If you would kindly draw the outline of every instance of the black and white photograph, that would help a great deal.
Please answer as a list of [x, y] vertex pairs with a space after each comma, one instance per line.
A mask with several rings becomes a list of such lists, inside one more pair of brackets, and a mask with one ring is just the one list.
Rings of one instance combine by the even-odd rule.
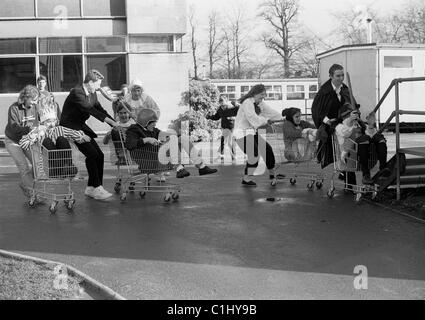
[[2, 0], [0, 6], [0, 301], [36, 301], [133, 300], [158, 303], [145, 305], [153, 312], [150, 319], [276, 319], [265, 312], [288, 301], [425, 300], [425, 0]]

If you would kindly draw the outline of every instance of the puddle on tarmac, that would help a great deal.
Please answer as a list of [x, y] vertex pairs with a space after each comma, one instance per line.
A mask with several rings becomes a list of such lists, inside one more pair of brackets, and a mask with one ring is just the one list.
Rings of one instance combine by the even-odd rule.
[[291, 198], [269, 197], [267, 198], [261, 198], [256, 200], [257, 203], [262, 203], [277, 204], [281, 205], [282, 204], [293, 204], [310, 206], [314, 206], [313, 204], [308, 202], [302, 201], [299, 200], [301, 199]]

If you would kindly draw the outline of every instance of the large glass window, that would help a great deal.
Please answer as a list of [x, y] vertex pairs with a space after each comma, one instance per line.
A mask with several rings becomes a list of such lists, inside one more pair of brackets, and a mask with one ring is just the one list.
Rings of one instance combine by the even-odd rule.
[[121, 85], [125, 83], [127, 78], [126, 73], [126, 55], [97, 55], [95, 56], [87, 56], [87, 70], [94, 69], [99, 70], [105, 77], [102, 83], [109, 86], [113, 90], [120, 90]]
[[68, 91], [77, 85], [83, 83], [82, 56], [71, 56], [53, 55], [51, 56], [40, 56], [40, 74], [47, 77], [49, 90], [53, 92], [66, 92]]
[[126, 52], [125, 37], [95, 37], [91, 38], [86, 38], [86, 47], [88, 53], [103, 52]]
[[37, 0], [37, 4], [38, 14], [39, 17], [81, 17], [80, 0]]
[[75, 37], [77, 38], [39, 38], [39, 52], [43, 54], [48, 53], [81, 53], [82, 49], [81, 38]]
[[5, 18], [9, 18], [30, 17], [34, 17], [35, 15], [34, 0], [2, 0], [0, 4], [0, 17]]
[[412, 68], [413, 66], [413, 57], [411, 56], [385, 56], [384, 59], [384, 67], [387, 68]]
[[113, 16], [126, 16], [125, 1], [121, 0], [84, 0], [83, 3], [84, 16], [104, 16], [108, 17]]
[[35, 54], [36, 52], [36, 43], [35, 38], [23, 38], [21, 39], [0, 39], [0, 54]]
[[304, 86], [302, 85], [288, 85], [287, 88], [287, 100], [304, 100], [305, 98]]
[[130, 52], [134, 53], [145, 52], [174, 52], [174, 43], [173, 36], [130, 36]]
[[25, 86], [29, 84], [35, 84], [36, 71], [35, 66], [35, 58], [0, 58], [0, 93], [14, 93], [18, 92]]

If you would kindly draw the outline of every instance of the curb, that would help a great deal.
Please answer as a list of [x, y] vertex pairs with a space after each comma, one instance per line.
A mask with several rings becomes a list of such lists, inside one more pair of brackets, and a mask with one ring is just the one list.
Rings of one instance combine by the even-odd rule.
[[98, 294], [103, 297], [104, 300], [126, 300], [126, 299], [108, 287], [90, 277], [77, 269], [66, 264], [54, 261], [46, 260], [30, 256], [24, 255], [2, 250], [0, 250], [0, 257], [8, 258], [20, 261], [28, 261], [33, 262], [37, 264], [48, 265], [53, 265], [55, 266], [60, 265], [65, 267], [71, 276], [77, 276], [83, 279], [83, 283], [92, 290]]

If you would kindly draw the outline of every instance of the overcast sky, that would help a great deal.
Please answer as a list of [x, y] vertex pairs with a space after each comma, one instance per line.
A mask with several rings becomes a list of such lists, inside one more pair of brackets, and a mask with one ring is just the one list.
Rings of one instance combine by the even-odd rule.
[[[396, 9], [400, 6], [400, 0], [299, 0], [302, 8], [300, 16], [300, 20], [317, 35], [321, 37], [326, 37], [336, 27], [332, 20], [331, 12], [335, 12], [357, 6], [368, 6], [380, 12], [390, 11]], [[188, 0], [189, 5], [194, 5], [199, 16], [204, 22], [209, 11], [214, 8], [218, 9], [221, 12], [225, 12], [233, 7], [242, 1], [247, 11], [248, 15], [255, 16], [258, 6], [262, 0]]]

